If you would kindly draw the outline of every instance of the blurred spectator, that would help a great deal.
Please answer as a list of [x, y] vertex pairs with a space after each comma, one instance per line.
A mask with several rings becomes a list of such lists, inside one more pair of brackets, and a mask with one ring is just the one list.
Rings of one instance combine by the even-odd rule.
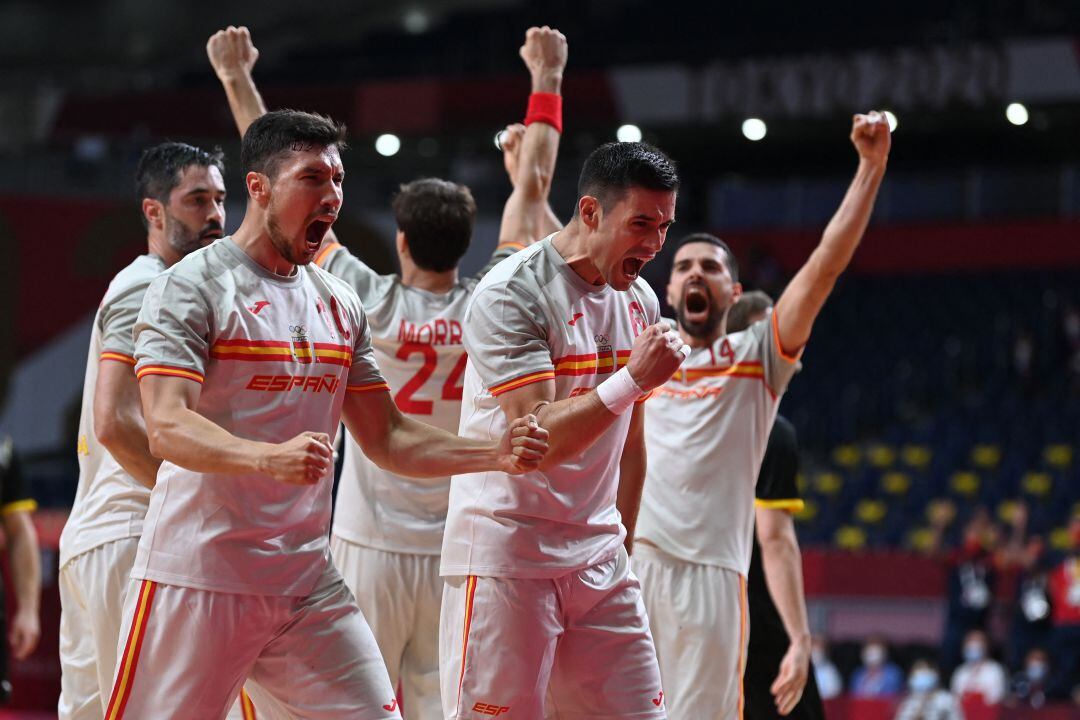
[[988, 638], [982, 630], [972, 630], [965, 636], [963, 648], [964, 662], [956, 670], [952, 677], [951, 690], [958, 700], [963, 702], [978, 696], [984, 705], [998, 705], [1004, 700], [1007, 690], [1007, 676], [1002, 665], [990, 657]]
[[826, 643], [823, 637], [815, 636], [812, 640], [811, 659], [820, 696], [824, 700], [829, 700], [838, 697], [843, 691], [843, 680], [841, 674], [828, 656]]
[[1054, 673], [1050, 685], [1050, 694], [1054, 697], [1068, 697], [1080, 679], [1080, 604], [1080, 515], [1074, 515], [1070, 522], [1071, 549], [1069, 555], [1051, 571], [1048, 582], [1053, 622], [1051, 649], [1055, 663]]
[[964, 639], [970, 631], [986, 627], [996, 578], [992, 554], [998, 544], [1000, 533], [991, 521], [985, 508], [980, 507], [976, 510], [964, 529], [962, 546], [956, 551], [953, 567], [949, 574], [947, 591], [948, 605], [942, 649], [942, 669], [951, 674], [960, 662]]
[[1049, 657], [1045, 650], [1038, 648], [1034, 648], [1027, 653], [1023, 670], [1014, 677], [1012, 685], [1012, 696], [1008, 701], [1009, 705], [1038, 709], [1044, 706], [1046, 702], [1046, 692], [1050, 676], [1050, 666]]
[[896, 720], [963, 720], [963, 714], [956, 700], [948, 691], [939, 688], [939, 677], [936, 667], [927, 660], [919, 659], [912, 666], [908, 682], [909, 692], [898, 709]]
[[861, 652], [862, 665], [853, 673], [850, 684], [850, 691], [853, 696], [866, 698], [894, 696], [900, 694], [904, 687], [904, 676], [899, 667], [889, 661], [887, 647], [884, 639], [876, 637], [868, 640]]

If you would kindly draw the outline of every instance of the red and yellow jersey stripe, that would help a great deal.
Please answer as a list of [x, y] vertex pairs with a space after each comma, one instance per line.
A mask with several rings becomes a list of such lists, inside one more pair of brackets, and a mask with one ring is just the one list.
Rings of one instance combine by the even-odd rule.
[[380, 381], [372, 383], [364, 384], [347, 385], [345, 390], [349, 393], [363, 393], [383, 390], [388, 391], [391, 389], [386, 381]]
[[304, 364], [316, 363], [340, 365], [346, 367], [351, 366], [352, 350], [351, 346], [329, 343], [317, 343], [295, 344], [284, 341], [237, 339], [218, 340], [210, 349], [210, 357], [219, 360], [228, 360], [284, 362], [298, 362]]
[[555, 371], [548, 369], [527, 374], [507, 381], [491, 387], [490, 392], [493, 396], [497, 396], [503, 393], [537, 382], [555, 379]]
[[136, 375], [138, 380], [149, 375], [158, 375], [179, 377], [197, 382], [201, 384], [204, 382], [204, 376], [199, 372], [185, 368], [162, 365], [145, 365], [137, 370]]
[[104, 351], [99, 357], [99, 361], [118, 361], [133, 366], [137, 363], [134, 357], [124, 354], [112, 351]]

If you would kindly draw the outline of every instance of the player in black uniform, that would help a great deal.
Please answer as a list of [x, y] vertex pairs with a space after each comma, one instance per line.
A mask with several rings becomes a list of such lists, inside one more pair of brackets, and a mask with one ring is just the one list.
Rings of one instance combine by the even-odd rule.
[[[757, 522], [747, 588], [750, 629], [747, 666], [744, 675], [745, 717], [750, 720], [787, 717], [808, 720], [824, 720], [824, 712], [809, 656], [810, 640], [802, 585], [801, 562], [792, 515], [804, 506], [797, 489], [798, 455], [796, 431], [788, 419], [778, 415], [771, 431], [756, 488], [756, 508]], [[727, 332], [736, 332], [763, 318], [772, 307], [772, 301], [765, 293], [754, 291], [745, 294], [730, 311]], [[783, 585], [770, 590], [763, 562], [763, 554], [759, 539], [770, 545], [770, 562], [776, 565], [772, 577]], [[785, 593], [783, 603], [789, 608], [787, 622], [798, 636], [793, 642], [785, 622], [773, 599], [773, 593]]]

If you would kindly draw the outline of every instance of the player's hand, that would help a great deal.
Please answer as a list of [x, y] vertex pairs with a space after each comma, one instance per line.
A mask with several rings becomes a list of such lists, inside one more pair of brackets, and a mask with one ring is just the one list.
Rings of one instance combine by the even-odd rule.
[[499, 444], [500, 469], [508, 474], [520, 474], [537, 469], [549, 449], [547, 430], [541, 427], [535, 415], [529, 414], [511, 421]]
[[29, 656], [37, 646], [40, 636], [40, 624], [38, 616], [33, 612], [20, 609], [13, 618], [9, 632], [9, 644], [12, 655], [16, 660], [22, 660]]
[[529, 71], [533, 81], [533, 92], [559, 92], [564, 69], [567, 63], [568, 51], [567, 40], [562, 33], [547, 26], [529, 28], [526, 33], [525, 42], [518, 52]]
[[647, 392], [667, 381], [689, 354], [689, 347], [684, 344], [680, 336], [665, 323], [658, 323], [648, 327], [635, 339], [627, 367], [630, 374], [643, 392]]
[[245, 26], [237, 27], [231, 26], [217, 32], [207, 42], [207, 54], [213, 68], [219, 79], [223, 82], [233, 78], [250, 74], [259, 56], [259, 52], [252, 43], [249, 31]]
[[854, 114], [852, 130], [850, 138], [858, 153], [861, 160], [872, 163], [876, 166], [884, 166], [887, 161], [891, 145], [891, 134], [887, 118], [882, 112], [872, 111], [867, 114]]
[[264, 459], [264, 471], [276, 480], [289, 484], [302, 485], [314, 485], [332, 471], [333, 463], [333, 451], [330, 438], [326, 433], [305, 432], [287, 441], [274, 446], [274, 450]]
[[777, 710], [780, 715], [786, 716], [795, 708], [802, 696], [808, 678], [810, 657], [808, 648], [793, 642], [781, 662], [778, 674], [770, 688]]
[[499, 145], [503, 153], [504, 166], [512, 186], [515, 185], [515, 181], [521, 149], [525, 133], [525, 126], [519, 122], [508, 126], [499, 133]]

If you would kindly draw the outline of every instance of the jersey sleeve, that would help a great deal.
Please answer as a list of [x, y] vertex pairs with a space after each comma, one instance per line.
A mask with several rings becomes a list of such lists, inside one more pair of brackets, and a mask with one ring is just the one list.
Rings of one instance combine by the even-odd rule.
[[102, 350], [99, 360], [112, 360], [135, 365], [135, 348], [133, 332], [149, 282], [140, 283], [109, 299], [103, 304], [99, 316]]
[[789, 356], [780, 348], [777, 325], [777, 316], [774, 311], [769, 317], [752, 325], [747, 329], [753, 349], [754, 360], [761, 363], [764, 382], [771, 392], [778, 396], [785, 392], [792, 378], [802, 367], [798, 356]]
[[534, 299], [539, 295], [539, 288], [532, 293], [523, 283], [512, 281], [483, 287], [474, 295], [466, 312], [463, 330], [463, 343], [472, 364], [486, 389], [494, 396], [536, 382], [555, 379], [554, 367], [546, 330], [539, 325], [544, 316]]
[[209, 350], [210, 309], [201, 292], [189, 282], [167, 272], [155, 278], [148, 289], [134, 329], [135, 343], [136, 375], [140, 379], [148, 375], [163, 375], [179, 377], [203, 383]]
[[796, 512], [802, 509], [803, 502], [799, 495], [796, 479], [798, 471], [798, 457], [797, 436], [793, 425], [784, 417], [778, 415], [769, 437], [756, 488], [756, 507], [785, 510]]
[[15, 512], [29, 512], [37, 509], [37, 503], [26, 491], [25, 482], [18, 456], [14, 451], [13, 444], [9, 438], [0, 442], [0, 515], [5, 515]]
[[379, 275], [340, 243], [333, 243], [322, 250], [315, 263], [346, 283], [357, 293], [364, 306], [371, 307], [386, 296], [395, 281], [395, 275]]
[[371, 333], [364, 308], [359, 306], [353, 348], [352, 359], [348, 374], [347, 387], [348, 392], [368, 392], [391, 389], [378, 367], [371, 341]]

